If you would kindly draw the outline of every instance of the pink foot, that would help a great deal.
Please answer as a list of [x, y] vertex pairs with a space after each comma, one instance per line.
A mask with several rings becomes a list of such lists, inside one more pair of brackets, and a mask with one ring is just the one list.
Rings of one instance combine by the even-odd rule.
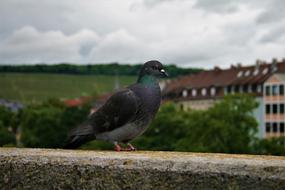
[[115, 145], [114, 150], [120, 152], [118, 151], [122, 151], [122, 149], [118, 143], [113, 144]]
[[129, 143], [127, 145], [126, 151], [135, 151], [137, 149]]
[[120, 151], [134, 151], [137, 149], [134, 147], [129, 143], [128, 143], [126, 148], [122, 148], [119, 144], [120, 143], [114, 142], [114, 150], [119, 152]]

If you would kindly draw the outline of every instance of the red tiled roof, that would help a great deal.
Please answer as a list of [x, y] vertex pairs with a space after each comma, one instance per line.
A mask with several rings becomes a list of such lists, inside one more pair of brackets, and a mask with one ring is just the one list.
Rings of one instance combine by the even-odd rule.
[[[197, 74], [182, 77], [174, 80], [166, 85], [164, 89], [164, 94], [175, 92], [179, 92], [184, 89], [192, 89], [207, 88], [212, 86], [219, 87], [223, 87], [231, 85], [259, 84], [264, 83], [264, 81], [268, 79], [272, 74], [272, 70], [273, 64], [267, 64], [263, 63], [263, 64], [241, 67], [232, 67], [228, 69], [222, 69], [216, 68], [212, 70], [204, 71]], [[285, 59], [281, 62], [276, 63], [276, 71], [274, 72], [281, 73], [285, 73]], [[265, 75], [263, 72], [267, 67], [268, 71]], [[258, 69], [258, 73], [255, 75], [253, 74], [256, 69]], [[245, 76], [245, 73], [249, 71], [250, 72], [248, 76]], [[238, 73], [242, 72], [242, 76], [238, 77]]]
[[113, 94], [111, 93], [104, 93], [106, 94], [102, 94], [95, 98], [90, 96], [84, 96], [77, 98], [71, 99], [67, 99], [63, 100], [64, 104], [70, 107], [80, 106], [83, 105], [93, 99], [97, 104], [101, 104], [105, 103], [105, 101]]
[[69, 106], [70, 107], [80, 106], [84, 104], [93, 98], [88, 96], [87, 96], [83, 96], [78, 98], [72, 99], [67, 99], [63, 101], [65, 105]]

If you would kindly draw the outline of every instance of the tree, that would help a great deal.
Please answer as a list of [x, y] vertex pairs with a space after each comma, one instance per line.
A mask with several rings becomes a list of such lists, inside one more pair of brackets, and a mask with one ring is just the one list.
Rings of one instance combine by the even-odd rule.
[[13, 133], [14, 123], [15, 125], [16, 114], [11, 111], [8, 109], [2, 106], [0, 106], [0, 146], [8, 145], [15, 145], [16, 141], [15, 134]]
[[73, 107], [69, 108], [64, 105], [58, 100], [50, 100], [39, 105], [35, 105], [29, 106], [24, 110], [21, 116], [21, 120], [22, 136], [21, 140], [25, 147], [36, 147], [55, 148], [59, 148], [63, 146], [65, 142], [69, 130], [75, 127], [85, 119], [89, 111], [89, 107], [77, 108]]
[[155, 119], [145, 133], [136, 140], [134, 141], [134, 145], [141, 149], [154, 150], [174, 150], [175, 142], [184, 135], [187, 130], [187, 120], [185, 120], [187, 113], [176, 109], [175, 105], [172, 103], [168, 103], [163, 105], [160, 110]]
[[285, 137], [283, 136], [284, 137], [280, 137], [269, 139], [262, 139], [255, 144], [255, 154], [270, 154], [274, 155], [285, 156]]
[[257, 122], [251, 113], [258, 105], [254, 98], [246, 95], [230, 95], [223, 98], [225, 99], [216, 104], [208, 110], [190, 114], [189, 121], [188, 132], [186, 136], [178, 141], [176, 145], [176, 150], [189, 151], [217, 152], [232, 153], [249, 153], [253, 151], [252, 146], [256, 139], [255, 135], [257, 131]]

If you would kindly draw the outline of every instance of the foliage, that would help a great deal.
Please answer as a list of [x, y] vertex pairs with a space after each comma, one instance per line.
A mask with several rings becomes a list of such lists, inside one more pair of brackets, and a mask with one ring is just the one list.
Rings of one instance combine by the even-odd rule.
[[254, 136], [257, 131], [257, 122], [251, 114], [252, 110], [256, 108], [257, 104], [252, 97], [240, 95], [236, 95], [234, 96], [229, 96], [208, 110], [204, 111], [200, 111], [192, 110], [187, 112], [176, 109], [173, 104], [167, 104], [162, 107], [155, 120], [148, 131], [141, 137], [134, 143], [143, 149], [162, 150], [195, 151], [204, 152], [246, 153], [252, 152], [252, 143], [255, 138]]
[[175, 146], [175, 142], [184, 135], [187, 131], [187, 120], [184, 119], [187, 118], [187, 113], [176, 109], [175, 104], [168, 103], [161, 107], [161, 108], [155, 119], [145, 133], [136, 140], [134, 141], [134, 145], [141, 149], [154, 150], [174, 150]]
[[15, 129], [16, 119], [16, 114], [7, 109], [7, 108], [0, 106], [0, 146], [3, 146], [9, 144], [15, 144], [16, 142], [15, 134], [13, 132], [14, 127]]
[[[97, 74], [104, 75], [137, 75], [142, 64], [133, 64], [135, 65], [123, 64], [114, 63], [106, 64], [97, 64], [79, 65], [64, 63], [61, 64], [49, 65], [44, 64], [30, 65], [0, 65], [0, 72], [11, 72], [34, 73], [48, 73], [71, 74], [94, 74], [99, 75]], [[165, 70], [169, 73], [171, 77], [175, 77], [181, 75], [196, 73], [202, 70], [197, 68], [182, 68], [175, 66], [177, 65], [165, 65]]]
[[29, 106], [22, 112], [21, 119], [22, 136], [21, 140], [25, 147], [40, 147], [59, 148], [63, 146], [68, 133], [71, 128], [73, 128], [84, 120], [88, 114], [90, 108], [87, 106], [81, 108], [73, 107], [67, 107], [63, 105], [60, 101], [56, 100], [50, 100], [42, 104]]
[[257, 122], [251, 113], [258, 105], [252, 97], [242, 95], [226, 96], [224, 100], [216, 104], [208, 110], [199, 112], [195, 111], [189, 115], [189, 130], [185, 137], [179, 140], [177, 144], [177, 150], [188, 151], [217, 152], [232, 153], [248, 153], [252, 152], [251, 144], [255, 140], [255, 135], [257, 131]]
[[[199, 111], [195, 110], [185, 111], [180, 110], [174, 103], [167, 103], [162, 105], [159, 112], [147, 131], [141, 136], [132, 142], [138, 149], [155, 150], [167, 150], [201, 152], [245, 153], [283, 155], [285, 155], [284, 145], [285, 141], [285, 137], [270, 139], [258, 139], [255, 137], [257, 130], [257, 123], [252, 114], [253, 109], [258, 105], [252, 97], [243, 95], [235, 95], [226, 97], [209, 109], [204, 111]], [[24, 108], [20, 113], [14, 113], [0, 106], [0, 146], [11, 144], [15, 144], [15, 136], [13, 132], [18, 125], [22, 130], [22, 136], [21, 141], [25, 147], [40, 147], [59, 148], [64, 145], [69, 130], [75, 127], [85, 119], [89, 113], [90, 107], [86, 105], [82, 107], [67, 107], [58, 100], [51, 99], [40, 104], [33, 104]], [[109, 143], [97, 141], [93, 141], [80, 147], [84, 149], [112, 149], [113, 145]]]
[[266, 139], [261, 139], [255, 146], [255, 153], [258, 154], [265, 154], [274, 155], [285, 156], [285, 137], [276, 137], [278, 138]]

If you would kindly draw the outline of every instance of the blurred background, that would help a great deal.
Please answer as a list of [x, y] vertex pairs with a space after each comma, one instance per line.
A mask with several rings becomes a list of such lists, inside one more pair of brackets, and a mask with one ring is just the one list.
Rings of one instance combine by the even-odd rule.
[[[86, 119], [89, 114], [97, 110], [114, 92], [135, 82], [141, 65], [147, 61], [155, 59], [163, 63], [170, 77], [160, 81], [163, 98], [160, 110], [150, 127], [144, 134], [132, 143], [141, 150], [157, 150], [254, 154], [285, 155], [285, 96], [284, 92], [285, 78], [285, 14], [283, 9], [285, 2], [281, 0], [244, 1], [218, 0], [214, 1], [206, 0], [107, 0], [63, 1], [49, 0], [0, 0], [0, 146], [60, 148], [64, 144], [68, 131]], [[85, 149], [112, 149], [113, 145], [108, 143], [93, 141], [80, 148]]]

